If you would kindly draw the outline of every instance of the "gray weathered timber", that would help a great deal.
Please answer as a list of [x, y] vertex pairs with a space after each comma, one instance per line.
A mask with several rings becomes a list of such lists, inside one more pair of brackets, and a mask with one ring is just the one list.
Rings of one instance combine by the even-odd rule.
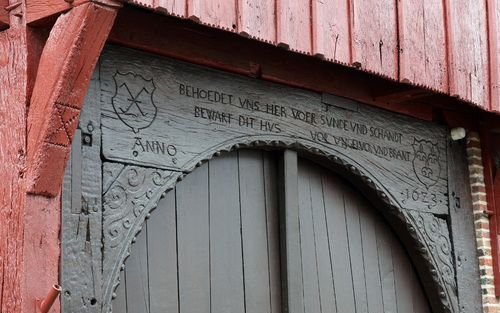
[[[275, 247], [280, 243], [276, 233], [280, 223], [277, 219], [277, 163], [273, 155], [259, 151], [241, 151], [225, 155], [207, 162], [180, 183], [161, 200], [132, 245], [130, 257], [126, 260], [124, 270], [121, 275], [121, 283], [116, 290], [117, 296], [113, 302], [113, 312], [127, 313], [144, 312], [189, 312], [199, 310], [225, 313], [240, 312], [282, 312], [279, 305], [280, 287], [279, 276], [273, 278], [279, 270], [279, 249], [269, 253], [268, 245]], [[178, 275], [180, 288], [176, 289]]]
[[[300, 226], [302, 254], [303, 295], [305, 311], [311, 313], [342, 312], [350, 311], [376, 313], [426, 313], [430, 312], [427, 300], [409, 257], [405, 254], [404, 249], [387, 224], [370, 204], [346, 182], [325, 169], [306, 160], [300, 160], [298, 169]], [[343, 232], [338, 232], [334, 240], [347, 243], [346, 249], [352, 250], [346, 257], [333, 262], [328, 253], [323, 253], [323, 245], [319, 245], [321, 238], [326, 238], [331, 227], [343, 229]], [[346, 212], [345, 216], [336, 220], [336, 224], [327, 224], [326, 214], [313, 214], [317, 211], [326, 213], [330, 211]], [[325, 305], [325, 299], [337, 303], [340, 307]], [[398, 298], [396, 286], [405, 288]], [[323, 277], [332, 278], [326, 283], [320, 283]], [[321, 270], [320, 263], [331, 263]], [[345, 271], [341, 274], [333, 268], [339, 268]], [[352, 289], [350, 294], [343, 292], [348, 288]], [[334, 250], [335, 256], [343, 251]], [[398, 309], [397, 302], [403, 302]], [[336, 292], [331, 291], [334, 285]]]
[[[479, 287], [473, 227], [463, 150], [450, 147], [445, 128], [371, 108], [360, 103], [330, 95], [323, 95], [220, 72], [117, 47], [108, 47], [103, 55], [101, 80], [93, 79], [79, 125], [83, 143], [81, 150], [81, 197], [77, 171], [64, 186], [61, 282], [68, 293], [63, 292], [62, 306], [73, 312], [110, 311], [113, 294], [119, 281], [119, 274], [132, 242], [153, 209], [158, 205], [160, 197], [196, 167], [226, 151], [248, 146], [298, 150], [314, 156], [355, 183], [362, 189], [388, 219], [414, 259], [434, 312], [459, 312], [475, 312], [480, 312], [480, 302]], [[347, 213], [328, 210], [329, 204], [325, 202], [325, 210], [328, 245], [334, 276], [352, 275], [351, 268], [334, 267], [349, 256], [348, 240], [343, 242], [342, 229], [332, 228]], [[267, 209], [276, 201], [266, 196], [269, 267], [269, 286], [280, 286], [280, 276], [276, 264], [286, 270], [286, 264], [270, 256], [279, 252], [275, 224], [269, 222], [274, 218], [282, 226], [286, 223]], [[335, 288], [337, 312], [349, 312], [355, 308], [352, 288]], [[279, 288], [270, 287], [272, 312], [280, 312]], [[337, 201], [334, 185], [321, 179], [325, 197]], [[115, 292], [119, 300], [125, 290], [119, 289]], [[315, 221], [319, 213], [314, 210], [312, 217]], [[456, 167], [453, 158], [463, 164]], [[382, 286], [388, 286], [388, 279], [382, 281]], [[396, 308], [404, 304], [397, 300]], [[321, 305], [327, 306], [322, 296]], [[104, 120], [101, 128], [99, 116]]]
[[61, 282], [62, 288], [61, 307], [64, 312], [101, 312], [102, 300], [102, 255], [101, 251], [102, 243], [102, 203], [101, 162], [100, 157], [101, 149], [100, 140], [96, 140], [90, 144], [82, 144], [82, 139], [95, 137], [100, 139], [100, 119], [101, 115], [98, 96], [99, 86], [98, 70], [97, 69], [90, 83], [90, 88], [85, 100], [87, 104], [82, 111], [80, 115], [79, 125], [72, 144], [71, 161], [68, 162], [63, 191], [62, 220], [62, 239]]
[[176, 204], [175, 203], [175, 192], [170, 192], [166, 194], [165, 198], [160, 200], [157, 207], [154, 212], [154, 218], [148, 220], [147, 243], [148, 241], [148, 266], [149, 284], [150, 306], [151, 313], [156, 312], [178, 312], [177, 250]]
[[189, 172], [199, 161], [200, 155], [206, 155], [241, 144], [281, 142], [298, 145], [307, 150], [318, 149], [327, 154], [342, 156], [361, 171], [370, 170], [370, 174], [386, 189], [389, 196], [402, 207], [414, 210], [443, 214], [448, 214], [447, 182], [446, 129], [437, 125], [393, 114], [357, 103], [355, 111], [339, 108], [352, 101], [330, 95], [327, 102], [320, 94], [226, 73], [202, 67], [121, 48], [110, 46], [103, 51], [101, 71], [101, 93], [103, 136], [103, 155], [109, 160]]
[[303, 294], [303, 276], [296, 273], [302, 273], [302, 254], [300, 240], [300, 231], [298, 193], [298, 161], [297, 152], [290, 150], [285, 150], [281, 161], [280, 170], [280, 178], [281, 182], [280, 195], [280, 218], [281, 222], [280, 226], [281, 232], [281, 239], [282, 281], [283, 290], [282, 295], [283, 311], [287, 313], [305, 313]]
[[477, 278], [479, 275], [479, 268], [474, 231], [473, 214], [469, 183], [468, 182], [468, 172], [464, 142], [449, 141], [448, 155], [449, 161], [448, 174], [450, 178], [449, 183], [450, 211], [450, 220], [456, 271], [459, 312], [479, 312], [481, 309], [480, 282]]
[[[248, 266], [247, 261], [243, 262], [242, 237], [241, 231], [248, 231], [247, 229], [241, 230], [242, 224], [240, 193], [238, 158], [233, 155], [227, 155], [211, 160], [208, 165], [209, 175], [210, 233], [210, 270], [211, 312], [232, 313], [245, 313], [245, 290], [244, 281], [258, 274], [247, 276], [243, 274], [243, 265]], [[249, 230], [257, 233], [260, 229]], [[247, 273], [254, 273], [250, 269]]]

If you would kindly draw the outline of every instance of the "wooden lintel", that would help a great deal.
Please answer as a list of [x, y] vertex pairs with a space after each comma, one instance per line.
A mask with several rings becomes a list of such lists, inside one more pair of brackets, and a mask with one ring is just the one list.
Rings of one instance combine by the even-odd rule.
[[80, 111], [89, 82], [101, 51], [110, 31], [117, 13], [117, 8], [93, 3], [87, 3], [71, 9], [68, 13], [59, 16], [50, 34], [41, 56], [31, 99], [30, 110], [28, 116], [28, 162], [30, 166], [28, 174], [29, 182], [28, 192], [32, 193], [53, 196], [59, 193], [65, 165], [67, 160], [72, 138], [77, 125]]
[[411, 89], [402, 91], [387, 93], [389, 94], [378, 95], [374, 97], [375, 101], [383, 103], [399, 103], [403, 102], [422, 98], [427, 97], [432, 95], [432, 93], [428, 91], [417, 88], [413, 88]]

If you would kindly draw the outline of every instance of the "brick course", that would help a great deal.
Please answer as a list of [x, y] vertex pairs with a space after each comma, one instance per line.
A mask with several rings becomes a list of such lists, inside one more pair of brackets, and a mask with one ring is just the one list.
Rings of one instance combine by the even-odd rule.
[[469, 171], [469, 179], [471, 188], [472, 202], [472, 207], [474, 214], [474, 222], [476, 234], [476, 239], [479, 261], [483, 310], [484, 313], [500, 313], [500, 299], [495, 296], [495, 292], [491, 246], [486, 190], [484, 180], [484, 170], [481, 152], [480, 136], [475, 132], [469, 132], [467, 136], [467, 156]]

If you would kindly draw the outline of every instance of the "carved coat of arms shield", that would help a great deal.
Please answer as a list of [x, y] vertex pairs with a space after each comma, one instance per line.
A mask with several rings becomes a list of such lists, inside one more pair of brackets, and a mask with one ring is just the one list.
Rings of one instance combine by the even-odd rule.
[[134, 133], [138, 133], [142, 129], [149, 127], [154, 120], [157, 114], [157, 108], [153, 99], [153, 94], [156, 89], [152, 78], [146, 79], [139, 74], [129, 73], [123, 74], [117, 71], [113, 77], [115, 84], [115, 93], [112, 98], [112, 105], [114, 110], [122, 122], [133, 130]]
[[415, 137], [412, 146], [413, 146], [414, 154], [413, 165], [414, 171], [419, 181], [425, 185], [427, 189], [437, 183], [440, 174], [439, 149], [437, 144], [427, 140], [417, 140]]

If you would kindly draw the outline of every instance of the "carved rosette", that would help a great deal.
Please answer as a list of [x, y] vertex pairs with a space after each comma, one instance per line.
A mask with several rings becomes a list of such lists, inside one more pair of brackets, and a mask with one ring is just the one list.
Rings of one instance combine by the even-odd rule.
[[156, 206], [161, 196], [172, 189], [179, 180], [205, 162], [225, 152], [245, 147], [267, 147], [290, 148], [328, 159], [332, 164], [345, 169], [348, 173], [374, 192], [386, 204], [387, 214], [397, 218], [405, 228], [424, 260], [427, 270], [424, 274], [430, 277], [439, 292], [439, 301], [444, 312], [458, 312], [458, 305], [451, 242], [446, 222], [430, 213], [426, 213], [405, 209], [387, 189], [363, 167], [346, 155], [311, 143], [297, 138], [274, 140], [253, 140], [247, 137], [226, 142], [200, 154], [188, 163], [182, 172], [177, 172], [129, 165], [125, 166], [112, 163], [105, 163], [103, 171], [104, 193], [103, 197], [104, 249], [104, 283], [103, 312], [112, 312], [111, 298], [119, 282], [119, 271], [124, 269], [124, 262], [129, 253], [131, 245], [145, 220]]

